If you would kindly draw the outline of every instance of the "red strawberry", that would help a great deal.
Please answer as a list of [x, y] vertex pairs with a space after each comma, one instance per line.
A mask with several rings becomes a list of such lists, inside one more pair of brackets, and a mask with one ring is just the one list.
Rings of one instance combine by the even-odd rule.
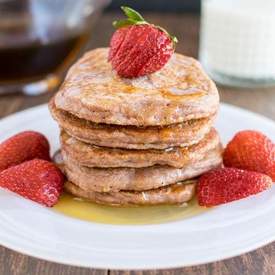
[[269, 175], [275, 182], [275, 144], [267, 137], [263, 134], [259, 132], [250, 130], [245, 130], [247, 131], [242, 131], [236, 134], [226, 147], [223, 157], [224, 161], [224, 165], [230, 167], [234, 167], [246, 170], [255, 171]]
[[249, 196], [254, 195], [267, 189], [271, 187], [272, 183], [272, 179], [268, 176], [260, 173], [242, 170], [235, 168], [219, 168], [208, 172], [201, 176], [198, 183], [197, 192], [197, 196], [199, 205], [209, 207], [218, 205], [245, 198]]
[[50, 160], [49, 149], [49, 144], [45, 136], [37, 132], [31, 131], [25, 131], [11, 137], [2, 143], [0, 145], [0, 171], [23, 162], [29, 160], [36, 158]]
[[47, 161], [38, 159], [34, 159], [23, 163], [16, 166], [11, 167], [5, 170], [0, 173], [0, 186], [18, 194], [26, 198], [49, 207], [50, 207], [57, 203], [59, 197], [62, 191], [64, 182], [64, 177], [60, 170], [52, 163]]
[[124, 20], [116, 21], [115, 20], [114, 25], [117, 29], [111, 38], [109, 56], [109, 60], [119, 76], [123, 77], [132, 78], [147, 75], [160, 70], [168, 61], [174, 52], [175, 48], [176, 38], [171, 36], [163, 29], [148, 23], [144, 19], [139, 13], [128, 7], [122, 7], [122, 9], [128, 18]]

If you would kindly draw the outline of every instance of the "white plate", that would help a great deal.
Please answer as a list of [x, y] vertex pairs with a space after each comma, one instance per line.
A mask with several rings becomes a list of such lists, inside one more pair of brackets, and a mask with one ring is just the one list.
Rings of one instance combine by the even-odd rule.
[[[7, 191], [0, 190], [0, 244], [26, 254], [55, 262], [88, 267], [118, 269], [133, 269], [166, 268], [188, 266], [210, 262], [234, 256], [250, 251], [275, 240], [275, 187], [268, 191], [254, 197], [218, 207], [213, 210], [192, 218], [164, 224], [139, 226], [122, 226], [90, 223], [64, 216], [22, 198]], [[58, 148], [58, 129], [56, 124], [51, 118], [46, 106], [41, 106], [13, 115], [0, 121], [1, 132], [0, 141], [24, 129], [31, 129], [39, 131], [47, 135], [51, 143], [53, 151]], [[257, 129], [262, 131], [272, 138], [275, 133], [275, 126], [272, 121], [260, 116], [229, 105], [222, 105], [217, 123], [223, 142], [227, 142], [236, 132], [242, 129]]]

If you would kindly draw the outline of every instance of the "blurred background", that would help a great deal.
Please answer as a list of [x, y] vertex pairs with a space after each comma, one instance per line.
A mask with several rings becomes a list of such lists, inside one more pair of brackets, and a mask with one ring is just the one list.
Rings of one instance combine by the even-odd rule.
[[[55, 89], [60, 83], [67, 69], [78, 56], [86, 50], [99, 44], [107, 45], [112, 31], [111, 22], [104, 29], [99, 38], [94, 39], [92, 32], [97, 21], [105, 16], [105, 21], [110, 14], [116, 14], [111, 21], [123, 16], [119, 9], [123, 5], [127, 5], [143, 13], [148, 13], [154, 23], [167, 28], [171, 33], [175, 32], [180, 39], [179, 47], [185, 53], [199, 58], [209, 75], [218, 82], [225, 85], [239, 87], [259, 87], [275, 85], [275, 55], [273, 50], [275, 46], [274, 19], [275, 5], [273, 0], [266, 0], [264, 5], [260, 0], [143, 0], [131, 0], [127, 1], [117, 0], [8, 0], [0, 0], [0, 94], [20, 91], [26, 94], [33, 95]], [[185, 27], [189, 28], [188, 35], [198, 35], [200, 22], [200, 39], [195, 41], [185, 36]], [[164, 22], [168, 15], [168, 22]], [[105, 9], [103, 17], [101, 12]], [[178, 24], [174, 20], [178, 20]]]
[[127, 4], [135, 9], [142, 11], [146, 10], [144, 11], [166, 12], [193, 12], [198, 13], [200, 9], [200, 0], [132, 0], [128, 1], [118, 0], [113, 0], [108, 9], [110, 10], [114, 9], [118, 9], [127, 2]]

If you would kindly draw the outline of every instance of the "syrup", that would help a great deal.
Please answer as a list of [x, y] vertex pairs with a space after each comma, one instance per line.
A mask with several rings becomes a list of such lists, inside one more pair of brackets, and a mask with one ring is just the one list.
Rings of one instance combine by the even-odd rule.
[[[183, 89], [169, 88], [165, 89], [159, 89], [158, 92], [160, 92], [162, 96], [163, 97], [170, 100], [183, 100], [183, 98], [187, 100], [188, 99], [192, 99], [204, 96], [205, 94], [205, 92], [197, 88], [192, 88], [186, 89], [188, 88]], [[126, 93], [131, 94], [139, 92], [143, 92], [141, 88], [137, 88], [133, 86], [127, 85], [129, 86], [125, 86], [119, 87], [122, 92]]]
[[31, 79], [40, 79], [53, 72], [61, 70], [69, 64], [76, 55], [87, 39], [87, 34], [77, 34], [70, 37], [61, 38], [55, 41], [51, 41], [47, 43], [43, 43], [40, 41], [24, 42], [9, 46], [8, 44], [0, 45], [0, 82], [3, 83], [17, 81], [27, 81]]
[[166, 89], [160, 90], [161, 93], [164, 98], [171, 100], [183, 100], [183, 98], [186, 100], [190, 100], [195, 98], [202, 97], [206, 93], [200, 90], [193, 89], [192, 91], [190, 88], [190, 91], [182, 89], [183, 90], [177, 89], [178, 90], [174, 89], [170, 88], [171, 89]]
[[53, 73], [62, 73], [75, 58], [86, 42], [89, 37], [89, 30], [81, 26], [72, 28], [69, 23], [69, 19], [63, 18], [64, 11], [61, 11], [60, 18], [53, 15], [49, 16], [45, 13], [51, 13], [57, 7], [68, 6], [63, 3], [50, 5], [49, 1], [44, 1], [14, 0], [0, 1], [0, 10], [1, 14], [0, 19], [0, 84], [11, 84], [21, 82], [29, 83], [33, 81], [40, 80]]
[[204, 212], [209, 211], [205, 208], [198, 206], [196, 198], [191, 201], [190, 202], [180, 206], [172, 205], [150, 206], [124, 207], [117, 207], [95, 204], [75, 197], [65, 192], [61, 197], [58, 203], [54, 208], [54, 210], [67, 216], [81, 220], [99, 223], [118, 225], [135, 225], [158, 224], [184, 219], [204, 213]]

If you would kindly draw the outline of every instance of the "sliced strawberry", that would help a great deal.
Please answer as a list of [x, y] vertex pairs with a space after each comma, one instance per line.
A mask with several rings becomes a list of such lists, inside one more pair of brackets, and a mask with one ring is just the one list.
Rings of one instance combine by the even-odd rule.
[[275, 182], [275, 144], [266, 136], [258, 131], [246, 130], [247, 131], [242, 131], [236, 134], [226, 147], [223, 155], [224, 165], [228, 167], [234, 167], [246, 170], [255, 171], [269, 175]]
[[0, 187], [5, 188], [22, 196], [26, 198], [34, 201], [43, 205], [50, 207], [57, 203], [59, 197], [62, 192], [64, 181], [64, 177], [60, 170], [52, 163], [47, 161], [38, 159], [34, 159], [23, 163], [16, 166], [11, 167], [5, 170], [0, 173]]
[[209, 207], [218, 205], [230, 202], [248, 197], [254, 195], [263, 191], [271, 187], [272, 183], [272, 179], [268, 176], [260, 173], [242, 170], [235, 168], [220, 168], [213, 170], [206, 173], [200, 177], [197, 188], [197, 194], [198, 202], [200, 206], [205, 206]]
[[37, 132], [33, 131], [25, 131], [11, 137], [5, 141], [0, 144], [0, 171], [12, 166], [22, 163], [22, 162], [36, 158], [50, 160], [49, 149], [49, 145], [48, 141], [45, 136]]

